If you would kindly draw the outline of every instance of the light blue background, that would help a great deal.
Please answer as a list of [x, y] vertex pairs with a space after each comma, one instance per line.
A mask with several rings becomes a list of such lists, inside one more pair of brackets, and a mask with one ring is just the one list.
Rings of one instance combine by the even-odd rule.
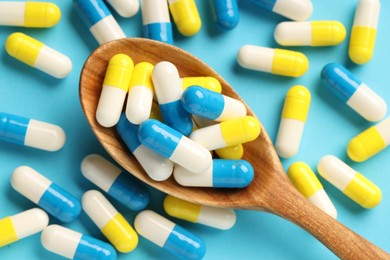
[[[310, 61], [310, 67], [305, 76], [297, 79], [286, 78], [242, 69], [236, 63], [236, 53], [242, 45], [248, 44], [277, 47], [272, 36], [275, 25], [285, 19], [265, 11], [244, 0], [240, 1], [240, 24], [233, 30], [222, 34], [215, 31], [208, 0], [196, 0], [204, 27], [192, 38], [181, 37], [175, 30], [175, 44], [201, 58], [225, 78], [253, 109], [264, 125], [273, 141], [276, 136], [285, 93], [293, 85], [302, 84], [308, 87], [312, 94], [312, 104], [299, 153], [291, 159], [282, 161], [286, 169], [293, 161], [303, 160], [315, 169], [318, 161], [323, 155], [332, 154], [340, 157], [381, 187], [383, 194], [382, 202], [378, 207], [369, 210], [361, 208], [324, 180], [320, 179], [338, 211], [339, 221], [384, 249], [390, 252], [390, 173], [389, 149], [363, 163], [354, 163], [348, 160], [345, 150], [348, 140], [371, 125], [321, 87], [320, 80], [320, 71], [325, 64], [336, 61], [346, 65], [388, 102], [390, 102], [389, 72], [390, 64], [390, 34], [387, 27], [390, 23], [390, 3], [383, 0], [375, 54], [369, 64], [354, 67], [348, 60], [347, 51], [350, 30], [357, 1], [313, 0], [314, 10], [311, 20], [340, 20], [348, 30], [347, 39], [338, 47], [310, 48], [292, 48], [306, 53]], [[62, 10], [62, 19], [56, 27], [49, 29], [30, 29], [11, 27], [0, 27], [0, 110], [60, 125], [66, 130], [67, 140], [63, 150], [52, 153], [0, 142], [0, 219], [35, 206], [11, 188], [9, 181], [12, 171], [21, 164], [31, 166], [78, 197], [85, 191], [95, 187], [81, 176], [80, 162], [87, 154], [96, 153], [107, 156], [90, 129], [85, 119], [79, 103], [78, 90], [79, 73], [85, 60], [97, 44], [72, 7], [71, 1], [55, 1]], [[300, 228], [278, 217], [260, 212], [238, 211], [237, 225], [229, 231], [221, 231], [177, 220], [178, 223], [202, 237], [207, 245], [206, 259], [336, 259], [329, 250]], [[27, 33], [70, 57], [74, 66], [72, 73], [64, 80], [54, 79], [11, 58], [4, 50], [4, 44], [8, 35], [16, 31]], [[42, 248], [38, 234], [0, 249], [0, 259], [62, 259]], [[119, 254], [119, 259], [165, 259], [173, 257], [141, 237], [138, 248], [130, 254]], [[128, 37], [142, 36], [142, 23], [140, 13], [130, 19], [123, 19], [114, 14]], [[83, 212], [77, 221], [65, 226], [104, 239], [97, 229]], [[164, 194], [152, 189], [152, 203], [149, 207], [162, 213], [161, 204]], [[132, 224], [136, 214], [125, 209], [114, 202]], [[50, 223], [57, 222], [52, 217]]]

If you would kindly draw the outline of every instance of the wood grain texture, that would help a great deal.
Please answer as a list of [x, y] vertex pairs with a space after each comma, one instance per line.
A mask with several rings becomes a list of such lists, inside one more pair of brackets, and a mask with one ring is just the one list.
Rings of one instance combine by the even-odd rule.
[[[347, 228], [321, 211], [296, 191], [287, 177], [266, 131], [263, 127], [260, 136], [254, 141], [244, 145], [245, 152], [243, 158], [251, 163], [255, 170], [255, 177], [252, 183], [245, 189], [221, 189], [181, 187], [171, 178], [163, 182], [157, 182], [150, 179], [117, 135], [114, 128], [105, 128], [100, 126], [95, 119], [95, 113], [105, 73], [109, 60], [114, 54], [123, 53], [129, 55], [135, 63], [145, 61], [155, 64], [161, 61], [170, 61], [176, 65], [181, 77], [190, 76], [213, 76], [221, 82], [223, 89], [223, 94], [241, 100], [241, 99], [225, 80], [203, 62], [179, 48], [154, 41], [145, 39], [132, 38], [119, 40], [107, 43], [94, 51], [84, 64], [80, 79], [80, 101], [86, 117], [97, 138], [113, 159], [129, 172], [144, 182], [168, 194], [193, 202], [213, 206], [266, 211], [280, 216], [299, 225], [318, 239], [338, 256], [343, 259], [390, 259], [390, 255]], [[247, 105], [249, 115], [255, 115]]]

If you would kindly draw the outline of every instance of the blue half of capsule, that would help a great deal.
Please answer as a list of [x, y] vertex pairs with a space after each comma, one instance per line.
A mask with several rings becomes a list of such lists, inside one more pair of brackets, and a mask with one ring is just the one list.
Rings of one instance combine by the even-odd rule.
[[115, 250], [110, 244], [106, 243], [87, 235], [82, 235], [82, 236], [76, 250], [74, 257], [74, 259], [87, 260], [91, 259], [100, 260], [115, 260], [117, 259], [117, 255]]
[[86, 25], [90, 28], [97, 23], [106, 17], [112, 15], [108, 8], [107, 7], [102, 0], [74, 0], [74, 4], [75, 8]]
[[128, 148], [132, 153], [141, 145], [141, 143], [138, 138], [138, 135], [139, 125], [132, 124], [129, 120], [127, 120], [125, 113], [122, 113], [119, 121], [116, 126], [116, 129], [121, 138]]
[[180, 98], [179, 100], [159, 105], [160, 110], [165, 124], [166, 124], [183, 134], [183, 135], [187, 136], [191, 133], [193, 126], [192, 121], [191, 114], [186, 111], [183, 107], [181, 103], [181, 102]]
[[240, 188], [248, 186], [252, 181], [254, 177], [254, 171], [252, 165], [248, 162], [244, 160], [235, 160], [213, 159], [213, 187], [236, 188]]
[[147, 38], [171, 44], [173, 43], [173, 38], [172, 25], [169, 21], [169, 23], [155, 23], [147, 24], [143, 26], [143, 30], [145, 38]]
[[30, 119], [19, 116], [1, 112], [0, 115], [0, 140], [1, 140], [21, 145], [24, 145], [24, 143]]
[[211, 2], [212, 4], [212, 8], [214, 15], [216, 23], [217, 28], [222, 31], [230, 30], [234, 28], [238, 25], [239, 21], [239, 13], [238, 9], [237, 0], [212, 0]]

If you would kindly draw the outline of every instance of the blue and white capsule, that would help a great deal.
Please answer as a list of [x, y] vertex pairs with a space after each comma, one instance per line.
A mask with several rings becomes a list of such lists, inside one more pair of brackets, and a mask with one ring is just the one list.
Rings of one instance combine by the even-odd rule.
[[76, 219], [79, 215], [81, 211], [81, 206], [79, 200], [68, 192], [30, 167], [26, 166], [20, 166], [15, 169], [11, 178], [11, 184], [13, 188], [25, 197], [43, 209], [49, 214], [63, 222], [70, 222]]
[[265, 9], [295, 21], [304, 21], [310, 18], [313, 10], [313, 6], [312, 5], [311, 0], [251, 0], [252, 2]]
[[339, 63], [330, 63], [323, 68], [321, 75], [326, 82], [325, 86], [335, 95], [368, 121], [375, 122], [384, 118], [387, 112], [387, 106], [386, 102], [364, 83], [351, 72]]
[[134, 224], [136, 231], [143, 237], [176, 256], [182, 259], [202, 259], [206, 252], [206, 247], [204, 241], [199, 237], [176, 224], [160, 215], [150, 210], [144, 210], [136, 216]]
[[101, 0], [74, 0], [74, 4], [75, 8], [94, 37], [100, 45], [113, 40], [124, 38], [126, 38], [125, 34], [109, 10], [105, 3]]
[[237, 0], [211, 0], [211, 5], [217, 29], [218, 29], [222, 31], [226, 31], [231, 30], [237, 26], [239, 22], [239, 12], [237, 2]]
[[141, 0], [141, 9], [143, 25], [143, 34], [145, 38], [147, 38], [167, 43], [172, 45], [173, 41], [172, 24], [170, 20], [168, 5], [167, 0]]
[[129, 173], [119, 168], [101, 156], [96, 154], [90, 154], [84, 158], [81, 164], [81, 171], [84, 176], [85, 177], [108, 194], [131, 210], [137, 211], [142, 210], [149, 204], [150, 198], [149, 192], [143, 184]]
[[51, 252], [69, 259], [98, 260], [117, 260], [117, 255], [115, 249], [109, 244], [92, 237], [58, 225], [51, 225], [46, 227], [41, 234], [41, 242], [44, 248]]

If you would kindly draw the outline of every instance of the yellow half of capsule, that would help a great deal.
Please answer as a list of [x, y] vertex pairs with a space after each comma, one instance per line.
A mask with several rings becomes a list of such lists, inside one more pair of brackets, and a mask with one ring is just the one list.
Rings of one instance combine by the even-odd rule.
[[222, 88], [220, 83], [216, 78], [212, 77], [186, 77], [182, 78], [182, 86], [183, 90], [184, 90], [191, 86], [197, 85], [215, 92], [220, 93], [222, 92]]
[[244, 153], [244, 148], [242, 144], [237, 144], [237, 145], [225, 147], [224, 148], [216, 149], [215, 151], [219, 158], [224, 159], [237, 160], [241, 159]]
[[163, 121], [161, 112], [158, 104], [154, 102], [153, 101], [152, 106], [150, 116], [149, 118], [154, 119], [156, 119], [160, 121]]
[[127, 92], [128, 91], [134, 67], [134, 63], [130, 57], [124, 54], [116, 54], [110, 59], [104, 79], [103, 86], [109, 86], [116, 87], [122, 89]]
[[191, 36], [196, 34], [200, 30], [201, 26], [201, 21], [197, 7], [194, 0], [179, 0], [169, 5], [169, 9], [179, 32], [186, 36]]
[[192, 203], [169, 195], [165, 198], [164, 203], [164, 209], [167, 213], [168, 215], [191, 222], [196, 223], [199, 217], [201, 210], [202, 205]]
[[115, 217], [108, 222], [102, 229], [101, 231], [115, 248], [122, 253], [126, 253], [130, 252], [135, 249], [138, 243], [138, 235], [122, 215], [119, 212]]
[[373, 28], [361, 26], [355, 26], [352, 28], [349, 49], [349, 56], [352, 61], [357, 64], [363, 64], [368, 62], [372, 57], [374, 50], [377, 30]]
[[18, 240], [18, 238], [15, 230], [13, 225], [11, 217], [7, 217], [5, 218], [0, 220], [0, 247], [10, 244]]
[[131, 78], [130, 85], [130, 89], [135, 86], [144, 86], [148, 88], [152, 91], [154, 91], [154, 89], [152, 79], [152, 72], [155, 66], [150, 63], [146, 62], [142, 62], [135, 65]]
[[12, 33], [7, 39], [6, 42], [6, 50], [9, 55], [17, 59], [30, 66], [34, 67], [35, 64], [41, 50], [44, 46], [44, 44], [33, 38], [26, 35], [22, 33]]
[[312, 170], [306, 163], [301, 162], [297, 162], [292, 164], [289, 168], [287, 173], [289, 178], [293, 184], [297, 189], [304, 197], [308, 198], [320, 190], [324, 188]]
[[320, 46], [337, 45], [339, 44], [345, 39], [346, 35], [346, 30], [343, 24], [337, 21], [313, 21], [312, 23], [311, 21], [312, 31], [312, 46]]
[[289, 119], [295, 119], [304, 122], [306, 122], [309, 110], [311, 100], [311, 96], [310, 92], [307, 88], [303, 86], [298, 85], [289, 89], [287, 93], [282, 112], [282, 118]]
[[369, 180], [359, 173], [357, 172], [354, 177], [351, 181], [343, 191], [343, 193], [360, 205], [365, 208], [372, 208], [376, 206], [380, 203], [382, 195], [380, 189], [374, 184]]
[[259, 120], [251, 116], [245, 116], [245, 117], [233, 120], [223, 121], [225, 122], [220, 123], [220, 127], [223, 138], [227, 146], [231, 146], [251, 141], [257, 138], [260, 134], [261, 130], [261, 126]]
[[275, 49], [274, 54], [272, 66], [272, 73], [274, 74], [293, 77], [299, 77], [306, 73], [309, 66], [309, 62], [307, 58], [303, 53], [287, 50], [279, 49]]
[[24, 21], [25, 22], [24, 26], [27, 27], [46, 28], [55, 26], [59, 21], [61, 17], [61, 12], [57, 5], [52, 3], [38, 2], [26, 2], [25, 6], [25, 10]]

